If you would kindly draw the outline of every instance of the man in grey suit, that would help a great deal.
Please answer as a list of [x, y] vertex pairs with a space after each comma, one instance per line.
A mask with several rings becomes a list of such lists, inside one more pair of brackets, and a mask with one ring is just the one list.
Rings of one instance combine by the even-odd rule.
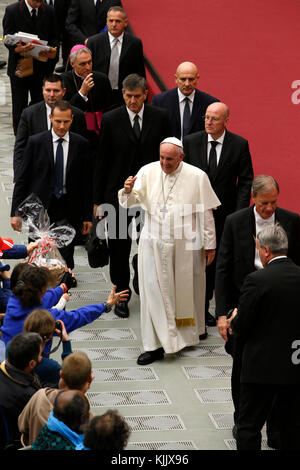
[[209, 104], [220, 100], [196, 88], [198, 83], [199, 77], [197, 66], [191, 62], [183, 62], [177, 68], [175, 75], [175, 80], [177, 87], [154, 96], [151, 104], [165, 109], [168, 113], [172, 128], [172, 135], [182, 140], [187, 135], [199, 131], [204, 130], [204, 122], [203, 117]]
[[[57, 102], [62, 100], [65, 94], [66, 90], [61, 76], [57, 74], [50, 74], [44, 78], [42, 91], [44, 99], [45, 100], [28, 107], [23, 110], [17, 131], [14, 149], [13, 165], [14, 173], [14, 181], [18, 178], [23, 159], [23, 155], [28, 139], [30, 136], [50, 129], [51, 125], [50, 117], [51, 109]], [[79, 134], [86, 138], [87, 136], [87, 132], [86, 123], [83, 111], [72, 105], [73, 121], [71, 127], [71, 131]]]

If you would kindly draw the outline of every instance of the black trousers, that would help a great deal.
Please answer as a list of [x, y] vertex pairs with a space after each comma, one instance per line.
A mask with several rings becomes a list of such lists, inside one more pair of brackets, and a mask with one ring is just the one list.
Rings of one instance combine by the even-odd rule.
[[[138, 222], [140, 215], [140, 210], [136, 211], [135, 215], [128, 215], [128, 211], [120, 206], [115, 213], [115, 217], [107, 217], [108, 240], [109, 254], [110, 259], [109, 264], [110, 279], [113, 284], [117, 286], [117, 291], [128, 289], [130, 282], [130, 266], [129, 261], [132, 243], [132, 224], [134, 216]], [[137, 233], [138, 239], [140, 231], [138, 226], [137, 229]]]
[[271, 411], [275, 399], [277, 404], [278, 418], [278, 425], [280, 436], [280, 450], [300, 450], [300, 384], [291, 384], [283, 385], [242, 383], [240, 391], [239, 413], [237, 421], [237, 450], [261, 450], [261, 430]]

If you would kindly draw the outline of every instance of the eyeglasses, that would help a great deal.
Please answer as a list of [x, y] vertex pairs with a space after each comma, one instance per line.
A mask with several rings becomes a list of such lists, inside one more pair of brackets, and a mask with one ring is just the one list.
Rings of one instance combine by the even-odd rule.
[[202, 115], [202, 117], [204, 121], [208, 121], [210, 120], [214, 122], [217, 122], [221, 119], [219, 118], [213, 117], [204, 115], [203, 117]]

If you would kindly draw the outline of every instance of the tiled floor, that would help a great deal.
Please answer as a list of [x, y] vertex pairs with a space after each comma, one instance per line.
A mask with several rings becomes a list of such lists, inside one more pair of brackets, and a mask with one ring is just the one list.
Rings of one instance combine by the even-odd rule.
[[[92, 360], [95, 378], [88, 393], [93, 413], [100, 414], [109, 408], [117, 408], [126, 418], [132, 429], [128, 449], [187, 450], [195, 449], [216, 450], [235, 449], [235, 442], [232, 438], [232, 406], [230, 390], [230, 381], [231, 359], [225, 352], [216, 328], [208, 328], [208, 338], [197, 347], [189, 348], [175, 355], [167, 355], [164, 361], [155, 362], [148, 367], [140, 367], [135, 362], [142, 349], [141, 345], [139, 315], [139, 298], [134, 293], [130, 305], [130, 318], [122, 321], [112, 313], [105, 314], [92, 324], [71, 334], [73, 350], [85, 350]], [[12, 237], [17, 244], [26, 240], [26, 233], [18, 234], [10, 229], [9, 218], [10, 204], [13, 186], [12, 160], [14, 140], [11, 123], [11, 109], [10, 88], [5, 69], [0, 69], [0, 236]], [[86, 253], [84, 247], [77, 247], [75, 259], [75, 271], [78, 281], [78, 288], [73, 290], [67, 309], [71, 309], [106, 299], [111, 286], [107, 269], [91, 269], [88, 265]], [[5, 47], [0, 44], [0, 59], [6, 60], [7, 56]], [[5, 6], [12, 2], [1, 0], [0, 15], [3, 16]]]

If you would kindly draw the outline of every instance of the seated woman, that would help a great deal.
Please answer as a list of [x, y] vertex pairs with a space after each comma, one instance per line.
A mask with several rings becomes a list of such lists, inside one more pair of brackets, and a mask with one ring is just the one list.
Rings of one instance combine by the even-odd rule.
[[[29, 332], [36, 332], [42, 337], [44, 348], [48, 341], [52, 339], [54, 333], [60, 334], [60, 330], [56, 328], [55, 321], [52, 315], [49, 311], [40, 308], [32, 311], [26, 319], [24, 323], [24, 331]], [[56, 360], [43, 356], [42, 360], [35, 370], [35, 372], [38, 376], [43, 387], [47, 387], [58, 388], [61, 366]], [[61, 357], [62, 361], [70, 354], [72, 353], [71, 342], [66, 331], [63, 321], [59, 320], [61, 326], [62, 352]]]
[[[114, 305], [120, 301], [126, 300], [128, 296], [128, 290], [122, 291], [116, 294], [116, 286], [113, 287], [108, 297], [107, 302], [85, 306], [70, 311], [60, 310], [51, 307], [55, 305], [64, 292], [62, 286], [52, 289], [47, 290], [49, 279], [49, 274], [47, 269], [29, 265], [21, 270], [21, 273], [15, 277], [14, 272], [18, 265], [14, 269], [11, 279], [11, 286], [12, 294], [8, 302], [6, 312], [1, 330], [2, 334], [1, 339], [6, 343], [23, 330], [24, 321], [33, 310], [37, 308], [46, 309], [51, 313], [55, 320], [62, 320], [68, 333], [92, 322], [101, 316], [102, 312], [109, 312]], [[46, 352], [48, 353], [53, 342], [50, 339]]]

